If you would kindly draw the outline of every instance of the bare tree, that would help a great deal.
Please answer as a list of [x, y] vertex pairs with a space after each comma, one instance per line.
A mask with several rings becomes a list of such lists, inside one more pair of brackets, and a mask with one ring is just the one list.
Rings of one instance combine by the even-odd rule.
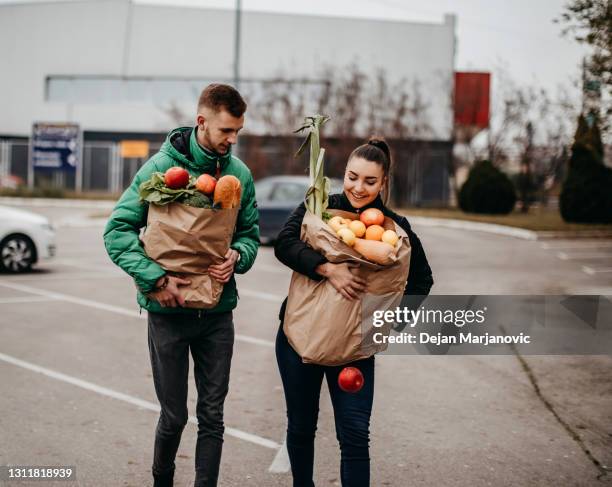
[[567, 157], [567, 150], [571, 143], [579, 104], [579, 95], [566, 85], [560, 85], [554, 94], [549, 90], [533, 85], [519, 85], [511, 77], [506, 69], [499, 66], [493, 74], [493, 82], [495, 89], [492, 94], [490, 121], [490, 125], [484, 134], [473, 137], [472, 133], [460, 133], [454, 130], [454, 140], [463, 144], [464, 152], [460, 155], [457, 150], [449, 171], [452, 177], [460, 167], [470, 165], [475, 159], [489, 159], [493, 164], [510, 172], [518, 170], [515, 179], [519, 193], [520, 208], [525, 212], [538, 194], [542, 201], [548, 200], [548, 193], [562, 176], [563, 163]]
[[362, 72], [356, 64], [342, 69], [323, 68], [316, 80], [290, 80], [282, 77], [262, 83], [261, 87], [249, 94], [250, 102], [254, 107], [251, 115], [259, 122], [264, 133], [277, 135], [290, 134], [302, 121], [303, 117], [316, 112], [333, 116], [324, 129], [325, 135], [339, 137], [366, 136], [377, 132], [389, 138], [415, 139], [426, 137], [433, 133], [428, 114], [429, 104], [422, 94], [419, 81], [414, 79], [410, 84], [404, 78], [391, 86], [383, 69], [371, 77]]
[[254, 102], [253, 116], [261, 121], [266, 132], [270, 134], [284, 134], [292, 132], [297, 125], [302, 121], [304, 116], [306, 99], [304, 81], [279, 78], [277, 79], [263, 82], [261, 86], [262, 90], [261, 94]]
[[164, 113], [168, 117], [172, 123], [173, 127], [186, 126], [193, 124], [193, 119], [183, 110], [175, 100], [172, 100], [168, 105], [162, 106], [158, 106], [158, 109]]
[[319, 103], [320, 113], [332, 115], [332, 119], [326, 128], [326, 132], [335, 136], [345, 137], [358, 133], [359, 122], [363, 115], [363, 107], [367, 80], [367, 76], [360, 70], [358, 66], [353, 64], [344, 70], [333, 71], [329, 68], [323, 68], [323, 74], [327, 77], [326, 82], [329, 87], [326, 98], [320, 98]]
[[512, 142], [517, 130], [522, 129], [525, 125], [524, 120], [525, 112], [529, 107], [534, 95], [530, 88], [524, 89], [518, 86], [503, 67], [498, 69], [495, 77], [499, 88], [492, 98], [490, 124], [487, 134], [486, 157], [495, 165], [501, 166], [508, 161], [508, 151], [512, 149]]
[[612, 126], [609, 122], [612, 111], [612, 2], [608, 0], [569, 0], [564, 6], [564, 10], [560, 17], [554, 21], [565, 24], [563, 35], [573, 34], [575, 40], [581, 43], [589, 45], [592, 49], [592, 54], [585, 63], [585, 74], [591, 81], [584, 87], [593, 94], [598, 97], [604, 94], [600, 101], [603, 109], [603, 130], [609, 134]]

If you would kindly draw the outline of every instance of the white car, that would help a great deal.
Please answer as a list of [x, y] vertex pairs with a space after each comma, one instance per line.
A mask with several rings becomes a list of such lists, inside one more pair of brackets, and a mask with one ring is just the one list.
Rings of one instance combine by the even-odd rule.
[[21, 272], [29, 270], [36, 262], [53, 257], [56, 249], [55, 242], [55, 231], [48, 219], [43, 216], [28, 211], [6, 206], [0, 206], [0, 271], [11, 272]]

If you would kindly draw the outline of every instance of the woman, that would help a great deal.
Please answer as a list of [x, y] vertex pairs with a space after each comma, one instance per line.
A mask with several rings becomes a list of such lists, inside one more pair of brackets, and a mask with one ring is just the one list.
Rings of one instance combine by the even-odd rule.
[[[374, 390], [374, 356], [340, 366], [324, 366], [304, 363], [288, 342], [283, 329], [283, 322], [287, 300], [285, 299], [280, 312], [281, 323], [276, 340], [276, 355], [286, 398], [288, 422], [287, 445], [295, 487], [313, 486], [314, 441], [318, 415], [320, 390], [324, 374], [327, 381], [333, 406], [337, 436], [341, 451], [341, 481], [343, 487], [368, 486], [370, 473], [369, 456], [369, 426]], [[384, 201], [388, 198], [391, 160], [389, 147], [382, 139], [371, 139], [368, 143], [357, 147], [350, 155], [345, 171], [343, 193], [329, 196], [329, 208], [359, 213], [368, 208], [378, 208], [407, 232], [411, 246], [410, 271], [404, 294], [426, 296], [433, 284], [431, 270], [420, 242], [407, 220], [386, 207]], [[333, 264], [326, 261], [325, 257], [300, 240], [300, 231], [306, 205], [302, 204], [295, 209], [278, 236], [274, 251], [277, 258], [290, 268], [315, 280], [328, 279], [331, 285], [347, 299], [359, 299], [359, 295], [365, 290], [366, 284], [362, 279], [352, 274], [347, 263]], [[339, 389], [337, 378], [340, 371], [348, 365], [359, 368], [364, 376], [365, 384], [358, 393], [350, 394]]]

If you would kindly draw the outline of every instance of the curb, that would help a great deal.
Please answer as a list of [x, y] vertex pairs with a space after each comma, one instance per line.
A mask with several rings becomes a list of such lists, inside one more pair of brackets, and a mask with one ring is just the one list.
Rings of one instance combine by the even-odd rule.
[[89, 209], [113, 209], [116, 203], [115, 201], [109, 200], [97, 200], [54, 198], [38, 198], [16, 197], [0, 197], [0, 204], [19, 205], [34, 207], [76, 208]]
[[562, 232], [548, 231], [538, 231], [538, 239], [541, 240], [563, 238], [575, 239], [584, 238], [601, 238], [612, 239], [612, 230], [590, 230], [588, 231], [579, 231], [581, 232], [573, 231]]
[[538, 240], [538, 233], [530, 230], [522, 229], [503, 225], [452, 219], [415, 216], [407, 216], [409, 222], [424, 226], [449, 228], [472, 231], [479, 231], [494, 234], [508, 236], [525, 240]]
[[607, 238], [612, 239], [612, 230], [566, 231], [535, 231], [508, 226], [488, 223], [453, 219], [438, 218], [406, 215], [410, 222], [420, 225], [434, 227], [440, 227], [472, 231], [476, 231], [534, 241], [538, 240], [557, 239], [567, 238], [568, 239], [591, 238]]
[[63, 219], [54, 223], [55, 228], [104, 228], [109, 220], [106, 218], [77, 218], [73, 219], [69, 218], [67, 219]]

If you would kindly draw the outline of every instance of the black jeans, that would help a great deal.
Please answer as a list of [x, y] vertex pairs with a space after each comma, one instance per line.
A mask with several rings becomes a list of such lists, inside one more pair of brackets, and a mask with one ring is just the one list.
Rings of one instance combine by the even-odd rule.
[[[370, 470], [369, 447], [369, 425], [373, 401], [374, 383], [374, 356], [341, 366], [324, 366], [312, 364], [305, 364], [288, 342], [281, 324], [276, 339], [276, 354], [285, 394], [288, 420], [287, 439], [287, 447], [292, 470], [294, 487], [313, 487], [314, 441], [318, 417], [320, 392], [323, 376], [325, 375], [333, 406], [337, 438], [341, 448], [341, 482], [343, 487], [362, 487], [369, 486]], [[358, 393], [346, 393], [338, 387], [338, 375], [345, 366], [352, 366], [358, 368], [364, 376], [364, 386]]]
[[172, 476], [175, 466], [175, 459], [182, 432], [188, 420], [187, 404], [189, 357], [190, 350], [194, 363], [194, 374], [198, 396], [196, 410], [198, 422], [198, 430], [195, 459], [195, 487], [217, 486], [224, 431], [223, 413], [224, 401], [227, 395], [234, 338], [234, 327], [231, 312], [221, 313], [207, 313], [203, 311], [201, 317], [176, 314], [148, 313], [148, 340], [155, 390], [162, 409], [156, 430], [152, 471], [154, 475]]

